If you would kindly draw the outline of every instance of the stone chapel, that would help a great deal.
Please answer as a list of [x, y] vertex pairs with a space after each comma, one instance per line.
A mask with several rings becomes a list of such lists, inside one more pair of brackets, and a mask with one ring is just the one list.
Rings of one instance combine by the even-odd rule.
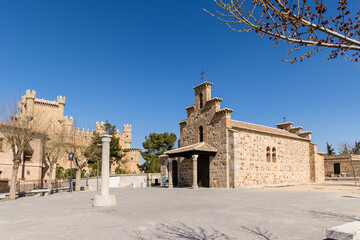
[[161, 155], [161, 171], [162, 177], [168, 177], [169, 187], [177, 186], [184, 187], [238, 188], [244, 186], [300, 183], [324, 181], [324, 155], [311, 140], [312, 131], [303, 131], [301, 126], [293, 126], [292, 122], [278, 123], [275, 128], [239, 121], [231, 120], [232, 109], [226, 108], [221, 108], [221, 98], [211, 96], [212, 83], [204, 82], [195, 87], [195, 104], [186, 108], [187, 114], [187, 119], [180, 122], [180, 133], [179, 148], [168, 151]]

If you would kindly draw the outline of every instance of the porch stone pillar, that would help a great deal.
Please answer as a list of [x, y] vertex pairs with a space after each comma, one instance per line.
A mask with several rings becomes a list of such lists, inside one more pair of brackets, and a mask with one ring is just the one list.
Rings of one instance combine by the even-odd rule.
[[168, 158], [168, 165], [169, 163], [168, 172], [168, 188], [173, 188], [172, 172], [172, 166], [173, 158]]
[[192, 155], [193, 165], [193, 181], [192, 188], [194, 189], [198, 189], [197, 178], [198, 180], [197, 173], [197, 160], [199, 155]]

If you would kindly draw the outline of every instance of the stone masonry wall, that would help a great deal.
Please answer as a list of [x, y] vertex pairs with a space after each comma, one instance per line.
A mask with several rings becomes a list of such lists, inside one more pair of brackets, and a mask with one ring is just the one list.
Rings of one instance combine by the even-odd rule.
[[[199, 127], [202, 126], [204, 134], [204, 141], [212, 146], [216, 147], [218, 151], [215, 157], [210, 157], [209, 176], [210, 187], [219, 188], [226, 188], [227, 186], [226, 167], [227, 169], [226, 154], [226, 136], [225, 117], [224, 115], [216, 116], [215, 113], [215, 104], [206, 104], [203, 108], [198, 110], [191, 113], [187, 120], [187, 124], [182, 129], [181, 138], [180, 143], [182, 147], [189, 145], [194, 144], [199, 142]], [[191, 176], [184, 176], [184, 179], [192, 179], [192, 172], [187, 170], [183, 173], [191, 175]], [[192, 170], [192, 164], [191, 167]]]
[[[342, 155], [338, 156], [326, 156], [325, 159], [325, 165], [324, 163], [325, 169], [325, 176], [328, 177], [333, 177], [331, 176], [339, 177], [338, 175], [334, 175], [334, 163], [340, 163], [340, 173], [342, 174], [346, 174], [346, 177], [354, 177], [353, 170], [352, 164], [355, 170], [356, 176], [360, 176], [360, 159], [356, 156], [353, 155], [353, 163], [351, 163], [350, 159], [350, 155]], [[335, 158], [333, 159], [327, 159], [329, 158]]]
[[[233, 166], [234, 174], [234, 183], [235, 187], [250, 185], [277, 184], [288, 183], [301, 183], [310, 181], [309, 164], [309, 143], [305, 141], [301, 141], [288, 138], [269, 135], [260, 133], [250, 132], [243, 130], [239, 130], [234, 133], [234, 138], [233, 142], [234, 146], [234, 162]], [[267, 162], [267, 147], [270, 147], [271, 151], [271, 162]], [[276, 151], [276, 162], [273, 162], [272, 155], [272, 150], [274, 147]]]
[[135, 174], [139, 174], [140, 172], [138, 166], [139, 165], [141, 164], [140, 159], [140, 150], [131, 150], [123, 152], [126, 154], [124, 158], [127, 160], [127, 161], [124, 166], [125, 169], [129, 172]]
[[178, 186], [181, 187], [191, 187], [192, 185], [193, 176], [192, 175], [193, 164], [192, 159], [188, 158], [180, 158], [178, 161], [178, 167], [179, 165], [178, 171], [179, 169], [178, 178]]
[[324, 157], [323, 155], [317, 154], [316, 158], [315, 167], [316, 165], [315, 177], [315, 181], [317, 182], [321, 182], [325, 181], [324, 163]]

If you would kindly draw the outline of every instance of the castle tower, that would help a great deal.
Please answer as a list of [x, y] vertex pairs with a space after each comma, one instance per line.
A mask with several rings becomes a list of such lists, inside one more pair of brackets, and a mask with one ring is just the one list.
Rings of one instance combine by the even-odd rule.
[[36, 93], [33, 89], [32, 93], [30, 90], [26, 90], [25, 99], [25, 103], [24, 107], [26, 116], [32, 118], [34, 117], [34, 107], [35, 103]]
[[132, 128], [131, 124], [128, 124], [123, 126], [123, 134], [122, 136], [123, 144], [122, 148], [131, 148], [132, 129]]
[[57, 96], [57, 102], [59, 106], [58, 117], [59, 120], [63, 119], [64, 115], [64, 109], [66, 101], [65, 95], [64, 97], [62, 96]]

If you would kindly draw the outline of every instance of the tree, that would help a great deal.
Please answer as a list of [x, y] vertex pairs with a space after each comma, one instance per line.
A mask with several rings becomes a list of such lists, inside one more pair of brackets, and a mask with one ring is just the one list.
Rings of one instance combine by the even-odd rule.
[[152, 133], [147, 137], [145, 137], [145, 141], [142, 145], [147, 151], [140, 153], [146, 162], [139, 167], [141, 171], [156, 173], [160, 172], [161, 162], [159, 156], [161, 155], [166, 151], [170, 150], [174, 147], [177, 137], [174, 133], [164, 132], [166, 133]]
[[53, 134], [53, 136], [47, 143], [45, 150], [45, 159], [46, 161], [49, 165], [49, 171], [48, 188], [51, 189], [53, 188], [52, 181], [52, 179], [58, 160], [66, 154], [65, 149], [66, 151], [65, 142], [65, 136], [64, 129], [60, 129], [62, 130], [58, 133], [57, 134]]
[[10, 187], [9, 200], [15, 200], [16, 196], [16, 186], [19, 167], [23, 162], [23, 156], [26, 151], [31, 151], [31, 142], [36, 138], [42, 139], [44, 143], [46, 140], [46, 135], [40, 131], [44, 125], [40, 120], [33, 119], [27, 116], [20, 118], [17, 114], [17, 110], [16, 103], [11, 103], [6, 105], [2, 104], [0, 108], [1, 117], [3, 122], [0, 125], [0, 129], [4, 136], [5, 140], [9, 145], [11, 149], [12, 153], [12, 159], [13, 163], [12, 170], [12, 175], [10, 181]]
[[56, 165], [56, 179], [65, 179], [64, 174], [65, 169], [61, 166], [60, 165]]
[[353, 149], [353, 145], [352, 147], [351, 144], [347, 142], [341, 142], [337, 144], [338, 146], [338, 150], [340, 151], [338, 151], [340, 155], [344, 155], [351, 154], [351, 150]]
[[339, 151], [340, 154], [343, 154], [350, 155], [350, 162], [353, 173], [354, 178], [355, 186], [357, 186], [357, 180], [356, 171], [353, 158], [352, 159], [352, 154], [359, 154], [360, 148], [359, 142], [355, 141], [355, 145], [353, 146], [349, 143], [348, 142], [344, 142], [338, 143]]
[[70, 132], [69, 139], [68, 144], [67, 142], [68, 147], [67, 151], [68, 155], [71, 151], [74, 153], [74, 159], [73, 159], [76, 170], [76, 178], [75, 180], [76, 184], [75, 191], [80, 191], [80, 187], [81, 175], [82, 172], [84, 167], [86, 167], [88, 163], [85, 155], [86, 149], [87, 149], [89, 145], [88, 140], [85, 135], [80, 134], [80, 130], [77, 126], [77, 122], [75, 120], [74, 122], [74, 130]]
[[328, 156], [333, 155], [335, 155], [336, 154], [334, 150], [335, 149], [331, 147], [333, 146], [331, 145], [327, 143], [326, 142], [327, 148], [327, 154]]
[[[97, 132], [95, 132], [91, 140], [91, 144], [89, 145], [85, 151], [85, 155], [88, 160], [89, 167], [93, 169], [90, 173], [92, 177], [96, 173], [97, 165], [99, 163], [99, 171], [101, 172], [102, 147], [102, 142], [100, 134]], [[119, 137], [117, 137], [117, 133], [116, 126], [106, 122], [103, 130], [108, 134], [112, 136], [110, 144], [110, 168], [113, 162], [122, 166], [127, 162], [124, 158], [125, 154], [121, 150], [120, 141]]]
[[224, 23], [233, 31], [246, 33], [254, 31], [261, 37], [268, 35], [269, 39], [275, 42], [275, 48], [279, 42], [295, 45], [288, 53], [299, 50], [302, 47], [308, 47], [312, 49], [302, 56], [293, 58], [292, 60], [284, 60], [287, 62], [293, 63], [297, 61], [302, 61], [323, 50], [331, 49], [328, 59], [334, 59], [341, 55], [345, 56], [352, 61], [358, 62], [360, 49], [360, 11], [353, 13], [348, 9], [348, 0], [342, 0], [338, 1], [338, 7], [335, 14], [335, 9], [330, 13], [322, 0], [259, 0], [214, 0], [217, 5], [224, 11], [218, 11], [214, 14], [204, 8], [203, 10]]
[[355, 141], [354, 147], [352, 148], [351, 153], [357, 155], [359, 155], [360, 153], [360, 142]]
[[129, 172], [124, 169], [123, 169], [120, 165], [116, 167], [115, 172], [117, 174], [128, 174]]
[[[72, 168], [72, 171], [69, 167], [69, 169], [65, 169], [63, 172], [62, 179], [69, 179], [70, 177], [70, 171], [72, 174], [72, 179], [76, 179], [77, 170], [76, 168]], [[86, 173], [85, 169], [82, 169], [81, 172], [81, 178], [84, 178], [85, 177], [85, 173]]]
[[80, 190], [80, 185], [83, 169], [83, 168], [87, 166], [87, 160], [84, 155], [84, 154], [86, 147], [87, 146], [83, 146], [78, 148], [76, 153], [74, 157], [76, 170], [76, 181], [75, 192], [81, 191]]
[[[102, 151], [102, 147], [101, 138], [99, 135], [99, 133], [95, 132], [91, 140], [91, 142], [90, 144], [85, 151], [85, 157], [86, 157], [88, 161], [88, 165], [90, 168], [90, 176], [97, 176], [97, 173], [99, 174], [101, 173], [101, 165]], [[98, 168], [99, 168], [99, 172], [97, 172], [97, 169]]]

